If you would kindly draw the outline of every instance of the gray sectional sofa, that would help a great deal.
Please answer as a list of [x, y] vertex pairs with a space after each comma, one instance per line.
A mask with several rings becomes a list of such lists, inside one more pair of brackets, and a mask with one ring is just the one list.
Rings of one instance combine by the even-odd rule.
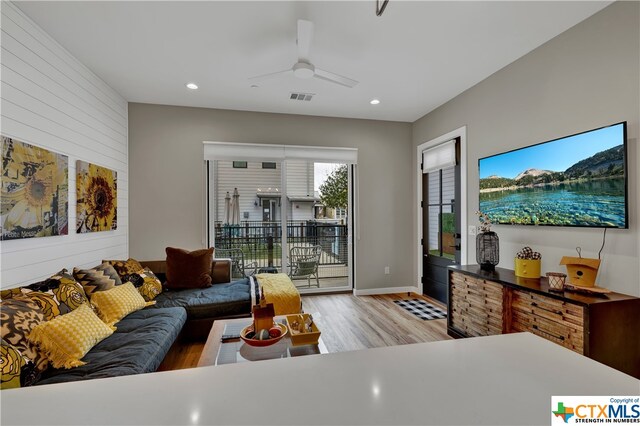
[[[251, 316], [251, 291], [249, 279], [231, 280], [231, 259], [214, 259], [211, 272], [213, 286], [212, 287], [180, 290], [166, 290], [156, 297], [156, 305], [151, 308], [159, 309], [169, 307], [180, 307], [185, 309], [187, 313], [187, 322], [183, 331], [184, 336], [191, 340], [205, 340], [215, 319], [246, 317]], [[162, 282], [166, 282], [166, 261], [145, 261], [140, 264], [151, 269]]]
[[110, 336], [99, 343], [91, 349], [83, 359], [87, 364], [70, 369], [60, 369], [50, 368], [44, 372], [42, 377], [36, 385], [121, 376], [153, 372], [157, 370], [160, 364], [178, 337], [187, 319], [186, 309], [175, 307], [158, 309], [145, 309], [132, 313], [116, 324], [117, 330]]
[[[251, 313], [251, 292], [249, 279], [243, 279], [231, 282], [231, 261], [224, 259], [214, 259], [211, 273], [213, 285], [207, 288], [172, 291], [166, 290], [156, 298], [156, 305], [130, 314], [115, 325], [117, 329], [114, 333], [91, 349], [83, 359], [87, 365], [67, 370], [49, 368], [36, 385], [155, 372], [169, 352], [173, 344], [179, 339], [205, 339], [215, 319], [242, 317], [249, 317]], [[164, 282], [166, 267], [164, 260], [140, 263], [148, 267]]]

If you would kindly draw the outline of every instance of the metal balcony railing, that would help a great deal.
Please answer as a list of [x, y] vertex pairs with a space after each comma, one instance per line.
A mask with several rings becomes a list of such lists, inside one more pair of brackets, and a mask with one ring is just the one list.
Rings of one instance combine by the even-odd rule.
[[[288, 273], [286, 262], [283, 266], [282, 239], [282, 226], [280, 222], [243, 221], [238, 225], [230, 225], [215, 221], [215, 247], [223, 249], [234, 248], [239, 248], [243, 251], [246, 263], [257, 262], [258, 268], [269, 267], [274, 267], [283, 272]], [[288, 247], [321, 245], [322, 250], [319, 267], [320, 278], [340, 278], [348, 276], [348, 226], [337, 223], [321, 221], [288, 221], [286, 228]]]

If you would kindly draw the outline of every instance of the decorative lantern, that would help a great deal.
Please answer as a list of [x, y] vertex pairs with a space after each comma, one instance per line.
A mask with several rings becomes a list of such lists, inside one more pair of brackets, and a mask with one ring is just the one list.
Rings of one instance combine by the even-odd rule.
[[499, 262], [499, 239], [497, 234], [492, 231], [477, 233], [476, 240], [476, 260], [482, 270], [490, 271], [494, 271], [496, 266]]
[[480, 232], [476, 235], [476, 259], [482, 270], [490, 271], [494, 271], [496, 266], [499, 262], [499, 240], [497, 234], [490, 230], [492, 224], [490, 219], [487, 214], [477, 211], [475, 214], [479, 216], [480, 224], [479, 228]]

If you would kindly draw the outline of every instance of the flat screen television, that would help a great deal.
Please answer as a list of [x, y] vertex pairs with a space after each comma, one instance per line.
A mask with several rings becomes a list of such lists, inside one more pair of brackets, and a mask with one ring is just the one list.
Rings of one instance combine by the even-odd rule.
[[539, 225], [608, 228], [628, 228], [627, 157], [626, 121], [615, 124], [484, 158], [479, 159], [480, 210], [488, 216], [494, 224]]

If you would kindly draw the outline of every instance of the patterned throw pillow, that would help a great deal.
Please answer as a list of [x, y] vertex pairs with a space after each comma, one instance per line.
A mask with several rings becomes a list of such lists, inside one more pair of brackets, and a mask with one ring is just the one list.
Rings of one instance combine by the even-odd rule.
[[[22, 295], [0, 302], [0, 316], [1, 330], [0, 337], [9, 344], [19, 351], [22, 356], [33, 363], [35, 369], [38, 373], [43, 371], [49, 366], [45, 355], [40, 352], [37, 347], [30, 342], [27, 337], [34, 328], [46, 321], [45, 315], [40, 307], [35, 301], [28, 297]], [[37, 379], [37, 376], [32, 379]]]
[[108, 325], [113, 325], [130, 313], [140, 310], [149, 305], [155, 304], [155, 302], [146, 302], [135, 288], [132, 283], [126, 283], [106, 291], [94, 293], [91, 298], [91, 302], [96, 308], [101, 319]]
[[119, 275], [122, 280], [124, 276], [132, 274], [136, 274], [140, 273], [144, 269], [140, 263], [136, 259], [130, 258], [126, 260], [104, 260], [101, 262], [111, 264]]
[[50, 321], [44, 322], [34, 328], [28, 336], [29, 340], [38, 346], [45, 354], [55, 368], [72, 368], [86, 364], [81, 359], [93, 346], [112, 334], [116, 327], [106, 326], [88, 305], [81, 305], [79, 308], [68, 314], [59, 316]]
[[40, 306], [44, 313], [46, 320], [50, 320], [57, 316], [71, 312], [83, 304], [88, 304], [88, 300], [82, 287], [66, 269], [64, 269], [46, 280], [19, 288], [21, 294], [30, 298]]
[[129, 275], [130, 280], [141, 294], [145, 301], [151, 301], [162, 292], [162, 284], [161, 282], [150, 269], [145, 267], [141, 273]]
[[17, 348], [3, 339], [0, 339], [0, 368], [1, 374], [0, 389], [6, 389], [30, 386], [38, 379], [39, 373], [36, 369], [32, 361], [23, 356]]
[[90, 269], [82, 269], [74, 268], [73, 273], [75, 278], [83, 287], [86, 294], [91, 298], [93, 293], [108, 290], [114, 287], [122, 284], [122, 282], [113, 266], [108, 263], [102, 263], [102, 264]]
[[18, 288], [13, 288], [0, 291], [0, 300], [4, 300], [13, 298], [14, 296], [21, 295], [22, 293], [21, 288], [17, 287]]
[[142, 266], [136, 259], [130, 258], [126, 260], [103, 260], [103, 263], [108, 263], [112, 265], [117, 272], [122, 282], [130, 282], [135, 286], [146, 301], [151, 301], [162, 292], [162, 283], [149, 268]]

